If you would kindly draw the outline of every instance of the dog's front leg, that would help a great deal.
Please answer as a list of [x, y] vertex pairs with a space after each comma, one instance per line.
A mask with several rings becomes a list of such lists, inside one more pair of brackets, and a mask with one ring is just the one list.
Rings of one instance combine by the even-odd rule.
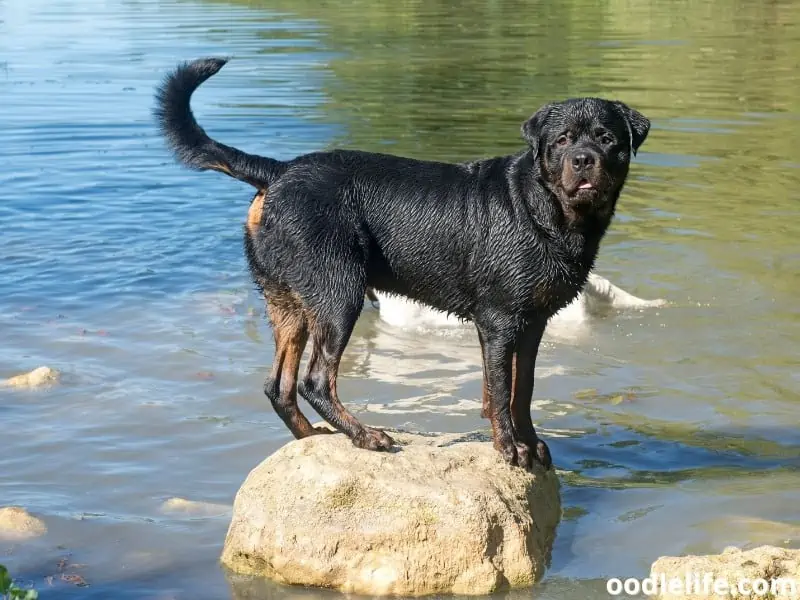
[[485, 342], [480, 328], [477, 328], [478, 332], [478, 337], [481, 349], [482, 373], [482, 389], [481, 418], [491, 419], [492, 413], [490, 396], [488, 386], [488, 379], [486, 363], [486, 351]]
[[526, 445], [516, 443], [511, 412], [511, 400], [513, 379], [512, 372], [513, 357], [515, 352], [517, 328], [510, 320], [502, 320], [500, 325], [495, 319], [489, 321], [475, 319], [482, 345], [482, 351], [484, 362], [484, 386], [486, 397], [485, 406], [492, 425], [494, 447], [501, 453], [505, 461], [512, 465], [530, 469], [532, 458], [531, 453]]
[[548, 320], [532, 316], [518, 332], [516, 342], [516, 350], [514, 362], [511, 407], [511, 414], [517, 445], [525, 445], [533, 455], [545, 468], [549, 468], [553, 462], [547, 444], [538, 437], [533, 424], [530, 410], [534, 385], [535, 364], [541, 340]]

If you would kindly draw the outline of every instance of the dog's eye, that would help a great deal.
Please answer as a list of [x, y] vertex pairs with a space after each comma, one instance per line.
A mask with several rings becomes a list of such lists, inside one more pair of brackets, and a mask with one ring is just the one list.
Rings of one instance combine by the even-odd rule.
[[609, 145], [614, 144], [615, 140], [613, 136], [607, 132], [603, 130], [596, 132], [596, 136], [603, 145]]
[[567, 135], [563, 134], [557, 138], [556, 142], [559, 146], [563, 146], [567, 144], [569, 142], [569, 138]]

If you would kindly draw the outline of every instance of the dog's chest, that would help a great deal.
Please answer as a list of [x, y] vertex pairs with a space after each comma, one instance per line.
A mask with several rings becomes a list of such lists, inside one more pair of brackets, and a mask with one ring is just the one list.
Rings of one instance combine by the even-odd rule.
[[558, 271], [539, 273], [533, 280], [533, 284], [528, 295], [528, 304], [527, 309], [549, 317], [570, 304], [579, 294], [589, 274], [576, 266], [568, 268], [562, 266]]
[[550, 285], [546, 285], [537, 299], [539, 306], [536, 307], [538, 312], [551, 316], [570, 304], [579, 294], [585, 279], [576, 276], [558, 281]]
[[500, 296], [510, 300], [512, 305], [507, 308], [514, 312], [534, 312], [547, 316], [551, 316], [572, 302], [579, 294], [587, 279], [592, 266], [592, 254], [584, 255], [585, 246], [570, 247], [566, 244], [543, 244], [540, 239], [528, 244], [521, 243], [509, 250], [506, 256], [508, 260], [500, 266], [496, 275], [501, 287], [505, 288]]
[[538, 273], [535, 299], [539, 304], [538, 311], [552, 316], [576, 299], [585, 285], [595, 260], [599, 246], [599, 238], [591, 237], [578, 233], [569, 233], [559, 243], [550, 245], [545, 250]]

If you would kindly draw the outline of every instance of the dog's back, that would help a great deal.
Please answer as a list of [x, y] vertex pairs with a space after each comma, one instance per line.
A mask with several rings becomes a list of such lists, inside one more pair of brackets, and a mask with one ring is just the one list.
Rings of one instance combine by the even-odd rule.
[[194, 90], [223, 66], [226, 61], [209, 59], [180, 66], [160, 89], [157, 113], [164, 133], [180, 160], [192, 168], [216, 170], [256, 186], [259, 198], [248, 215], [246, 250], [258, 285], [287, 285], [291, 288], [303, 289], [315, 278], [325, 280], [314, 284], [340, 287], [338, 279], [347, 275], [361, 284], [411, 297], [438, 309], [464, 317], [472, 317], [481, 298], [505, 305], [508, 311], [543, 310], [554, 312], [573, 299], [583, 284], [590, 265], [576, 263], [567, 240], [555, 239], [545, 246], [541, 239], [541, 225], [536, 219], [539, 206], [531, 206], [517, 168], [525, 154], [477, 161], [469, 164], [451, 164], [349, 150], [311, 153], [286, 162], [246, 153], [212, 140], [195, 121], [189, 102]]

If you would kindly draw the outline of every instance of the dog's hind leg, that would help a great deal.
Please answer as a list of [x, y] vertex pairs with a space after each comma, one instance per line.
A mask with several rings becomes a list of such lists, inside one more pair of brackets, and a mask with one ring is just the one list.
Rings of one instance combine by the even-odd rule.
[[264, 384], [264, 392], [270, 400], [275, 411], [297, 439], [320, 433], [328, 433], [328, 430], [314, 428], [297, 406], [297, 378], [300, 362], [309, 334], [309, 322], [301, 304], [288, 293], [283, 293], [267, 299], [267, 308], [275, 339], [275, 356], [272, 369]]
[[[354, 445], [360, 448], [374, 450], [385, 450], [392, 446], [393, 440], [386, 434], [381, 431], [365, 427], [347, 411], [338, 398], [337, 379], [340, 361], [362, 307], [365, 286], [355, 286], [351, 293], [344, 293], [340, 285], [336, 298], [329, 298], [325, 305], [314, 312], [311, 336], [312, 348], [305, 375], [300, 386], [300, 393], [325, 420], [350, 438]], [[343, 298], [344, 294], [350, 298]]]

